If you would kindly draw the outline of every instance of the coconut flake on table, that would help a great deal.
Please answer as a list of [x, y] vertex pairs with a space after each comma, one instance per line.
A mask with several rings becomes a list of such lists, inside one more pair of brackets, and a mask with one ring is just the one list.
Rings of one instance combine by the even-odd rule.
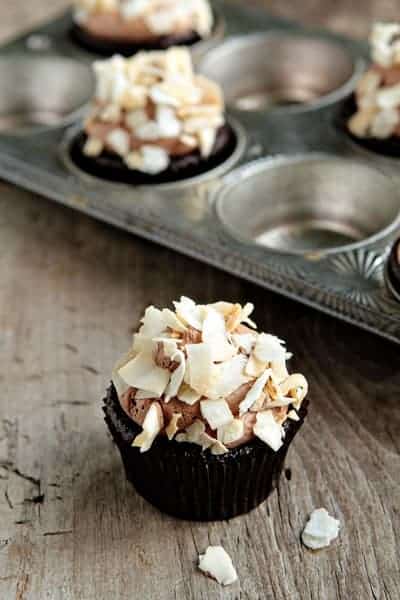
[[313, 550], [323, 548], [329, 546], [332, 541], [338, 537], [340, 528], [340, 521], [330, 516], [328, 512], [325, 508], [320, 508], [314, 510], [311, 514], [302, 534], [302, 540], [305, 546]]
[[219, 583], [225, 586], [234, 583], [238, 578], [235, 568], [229, 555], [222, 546], [209, 546], [206, 550], [205, 554], [199, 556], [199, 569], [214, 579]]

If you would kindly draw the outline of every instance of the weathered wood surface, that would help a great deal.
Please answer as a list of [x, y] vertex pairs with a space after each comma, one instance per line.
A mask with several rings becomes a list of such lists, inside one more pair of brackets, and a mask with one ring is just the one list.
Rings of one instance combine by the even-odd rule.
[[[400, 415], [399, 406], [400, 360], [398, 347], [208, 267], [118, 231], [41, 198], [0, 183], [0, 599], [5, 600], [183, 600], [246, 599], [274, 600], [399, 599]], [[310, 417], [290, 450], [287, 466], [290, 470], [267, 505], [230, 523], [190, 524], [163, 516], [137, 496], [125, 481], [120, 461], [103, 425], [100, 403], [115, 358], [126, 349], [132, 331], [147, 303], [166, 305], [183, 293], [204, 301], [223, 298], [256, 303], [259, 325], [284, 337], [295, 354], [294, 363], [310, 379], [312, 406]], [[345, 14], [359, 15], [354, 30], [365, 31], [370, 15], [395, 13], [396, 2], [295, 0], [268, 4], [308, 22], [330, 23], [352, 33], [354, 24], [345, 20]], [[342, 520], [343, 528], [339, 540], [327, 551], [312, 553], [300, 545], [299, 536], [309, 511], [323, 505]], [[241, 581], [224, 590], [196, 570], [197, 555], [210, 543], [223, 545], [232, 556]], [[15, 0], [0, 7], [0, 26], [4, 38], [50, 13], [47, 0]], [[66, 4], [62, 0], [52, 3], [52, 10]]]

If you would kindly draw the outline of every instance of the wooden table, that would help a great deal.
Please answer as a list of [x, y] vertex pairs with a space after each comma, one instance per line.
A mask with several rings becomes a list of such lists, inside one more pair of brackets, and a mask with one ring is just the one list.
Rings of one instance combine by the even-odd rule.
[[[0, 187], [0, 383], [0, 599], [5, 600], [106, 600], [233, 599], [266, 600], [397, 599], [400, 595], [399, 561], [400, 533], [400, 414], [399, 410], [400, 362], [398, 347], [273, 294], [1, 182]], [[205, 524], [182, 523], [159, 513], [141, 499], [125, 481], [119, 458], [104, 428], [100, 404], [115, 359], [126, 349], [133, 329], [147, 304], [167, 305], [183, 293], [204, 302], [220, 299], [255, 302], [259, 325], [284, 337], [294, 354], [293, 365], [309, 376], [312, 406], [308, 421], [293, 445], [288, 458], [286, 476], [268, 503], [249, 515], [229, 522]], [[365, 34], [372, 16], [396, 16], [396, 2], [317, 0], [276, 1], [265, 2], [283, 13], [352, 33]], [[329, 549], [316, 553], [304, 549], [298, 538], [312, 508], [326, 506], [343, 523], [340, 538]], [[197, 555], [210, 544], [222, 544], [232, 556], [241, 581], [225, 590], [196, 570]], [[13, 0], [0, 8], [0, 27], [4, 38], [51, 14], [47, 0]], [[66, 5], [65, 0], [53, 0], [51, 12]], [[347, 18], [359, 14], [355, 23]]]

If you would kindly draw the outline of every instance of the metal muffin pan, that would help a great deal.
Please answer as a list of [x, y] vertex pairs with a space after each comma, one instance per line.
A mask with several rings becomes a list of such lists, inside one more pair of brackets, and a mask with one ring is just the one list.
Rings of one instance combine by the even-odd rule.
[[396, 187], [396, 169], [373, 165], [352, 147], [347, 137], [335, 124], [343, 102], [353, 90], [369, 56], [367, 46], [323, 31], [306, 30], [293, 23], [274, 18], [262, 9], [248, 8], [232, 0], [216, 0], [213, 5], [224, 23], [227, 38], [221, 42], [215, 37], [193, 50], [199, 69], [220, 81], [227, 94], [228, 117], [238, 133], [239, 147], [232, 158], [212, 172], [180, 183], [136, 187], [104, 181], [80, 172], [69, 159], [69, 144], [80, 128], [84, 104], [94, 88], [91, 76], [66, 76], [71, 88], [61, 104], [50, 104], [55, 116], [46, 117], [47, 97], [58, 97], [51, 82], [38, 87], [41, 91], [27, 107], [20, 124], [12, 115], [12, 86], [3, 86], [1, 61], [34, 60], [36, 73], [49, 61], [68, 60], [86, 69], [94, 57], [76, 46], [69, 37], [71, 13], [21, 37], [0, 49], [0, 104], [18, 130], [0, 132], [0, 177], [95, 217], [213, 265], [391, 339], [400, 343], [400, 303], [395, 300], [384, 283], [385, 262], [399, 225], [400, 199]]

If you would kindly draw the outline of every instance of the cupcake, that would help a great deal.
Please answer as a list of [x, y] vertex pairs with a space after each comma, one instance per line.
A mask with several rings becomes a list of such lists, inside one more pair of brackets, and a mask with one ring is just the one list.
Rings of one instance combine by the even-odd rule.
[[253, 306], [219, 302], [207, 305], [199, 305], [183, 296], [179, 302], [174, 302], [174, 310], [148, 307], [130, 350], [119, 362], [114, 370], [112, 383], [105, 399], [106, 422], [119, 449], [128, 479], [143, 497], [162, 511], [180, 518], [205, 521], [230, 518], [249, 511], [265, 500], [277, 484], [289, 446], [306, 417], [307, 380], [300, 374], [289, 375], [286, 364], [291, 355], [287, 353], [284, 342], [271, 334], [259, 333], [250, 317]]
[[232, 129], [226, 122], [222, 92], [217, 84], [194, 72], [190, 52], [183, 48], [172, 48], [165, 51], [142, 52], [129, 59], [118, 56], [93, 64], [97, 80], [97, 88], [92, 108], [84, 126], [84, 130], [75, 140], [71, 148], [73, 161], [90, 174], [113, 181], [135, 184], [150, 184], [172, 182], [202, 174], [224, 162], [235, 151], [236, 137]]
[[209, 36], [213, 27], [213, 13], [207, 0], [75, 0], [74, 21], [72, 33], [76, 41], [89, 50], [102, 55], [109, 56], [118, 53], [129, 56], [140, 50], [159, 50], [178, 45], [191, 45]]
[[389, 288], [392, 293], [397, 300], [400, 300], [400, 237], [394, 244], [390, 253], [387, 265], [386, 272], [386, 280]]
[[358, 83], [355, 94], [346, 107], [347, 128], [354, 140], [368, 149], [387, 156], [400, 157], [400, 24], [384, 23], [376, 23], [373, 28], [370, 38], [372, 60], [372, 64]]

